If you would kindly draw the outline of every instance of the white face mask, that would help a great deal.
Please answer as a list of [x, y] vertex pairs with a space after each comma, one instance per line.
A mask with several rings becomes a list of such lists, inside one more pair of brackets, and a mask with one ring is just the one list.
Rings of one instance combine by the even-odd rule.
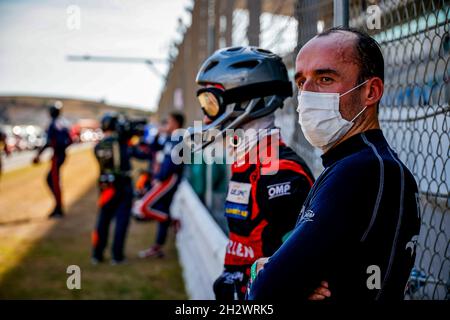
[[298, 96], [298, 106], [297, 111], [300, 115], [298, 120], [304, 135], [310, 144], [323, 150], [330, 147], [350, 130], [354, 123], [353, 121], [359, 117], [365, 110], [366, 106], [350, 121], [343, 119], [339, 110], [339, 98], [365, 84], [368, 80], [362, 83], [342, 94], [336, 93], [326, 93], [303, 91], [299, 91]]

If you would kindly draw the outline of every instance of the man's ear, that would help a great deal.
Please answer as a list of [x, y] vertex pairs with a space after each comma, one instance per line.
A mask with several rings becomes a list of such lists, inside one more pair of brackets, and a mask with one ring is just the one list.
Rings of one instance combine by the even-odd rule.
[[375, 105], [380, 101], [384, 91], [384, 85], [382, 80], [378, 77], [372, 77], [368, 82], [366, 89], [365, 101], [364, 105], [368, 106]]

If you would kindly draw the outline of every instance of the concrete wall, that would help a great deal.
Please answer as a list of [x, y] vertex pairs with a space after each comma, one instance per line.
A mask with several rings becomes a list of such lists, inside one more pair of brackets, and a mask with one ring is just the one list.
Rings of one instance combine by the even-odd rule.
[[177, 235], [176, 241], [179, 257], [179, 261], [182, 267], [185, 286], [190, 299], [214, 299], [214, 295], [212, 287], [215, 280], [222, 272], [225, 252], [227, 242], [227, 238], [198, 198], [190, 185], [187, 181], [182, 181], [174, 198], [171, 209], [172, 214], [181, 220], [181, 228]]

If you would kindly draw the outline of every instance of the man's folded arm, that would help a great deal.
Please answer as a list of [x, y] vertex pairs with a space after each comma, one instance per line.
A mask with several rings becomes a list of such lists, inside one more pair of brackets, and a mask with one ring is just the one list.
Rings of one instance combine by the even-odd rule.
[[[358, 214], [362, 210], [356, 204], [349, 201], [349, 195], [358, 194], [357, 190], [362, 188], [364, 177], [358, 175], [357, 170], [349, 174], [343, 174], [322, 183], [320, 188], [314, 196], [310, 205], [303, 214], [300, 222], [286, 241], [270, 258], [253, 282], [249, 295], [249, 299], [277, 299], [289, 297], [297, 299], [305, 299], [320, 285], [321, 281], [327, 281], [327, 270], [331, 263], [340, 263], [335, 260], [340, 258], [342, 250], [352, 250], [352, 244], [357, 244], [360, 234], [360, 218]], [[346, 181], [345, 187], [341, 184]]]

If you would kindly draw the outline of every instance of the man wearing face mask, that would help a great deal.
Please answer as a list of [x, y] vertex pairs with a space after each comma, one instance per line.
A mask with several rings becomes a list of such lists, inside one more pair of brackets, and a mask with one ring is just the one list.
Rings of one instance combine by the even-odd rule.
[[413, 176], [389, 145], [380, 129], [377, 115], [379, 102], [383, 94], [384, 64], [382, 53], [376, 41], [366, 34], [350, 28], [333, 28], [315, 37], [303, 46], [296, 59], [296, 72], [295, 79], [299, 90], [298, 103], [299, 122], [306, 139], [314, 146], [323, 150], [322, 160], [325, 169], [315, 183], [302, 208], [296, 227], [288, 240], [260, 267], [249, 291], [249, 299], [289, 298], [304, 299], [324, 280], [328, 281], [330, 299], [343, 300], [401, 300], [415, 257], [415, 240], [419, 232], [420, 222], [417, 200], [417, 186]]

